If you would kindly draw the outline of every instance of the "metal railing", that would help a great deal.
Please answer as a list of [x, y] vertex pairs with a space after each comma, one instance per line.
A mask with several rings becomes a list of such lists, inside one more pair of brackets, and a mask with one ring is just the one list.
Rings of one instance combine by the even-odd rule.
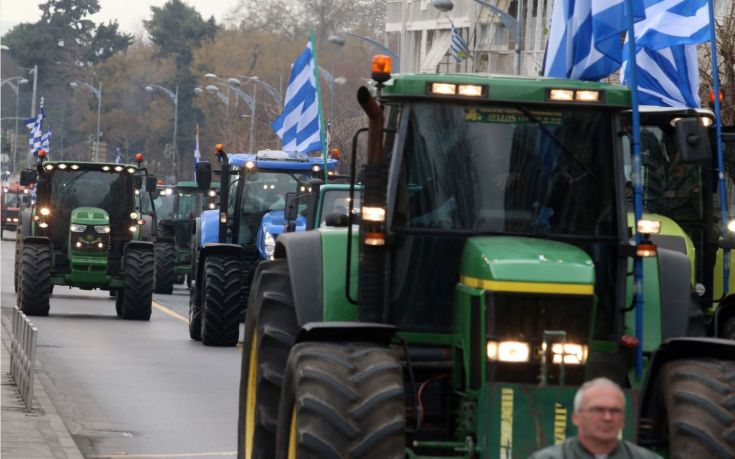
[[13, 309], [12, 326], [10, 361], [10, 373], [19, 391], [25, 405], [28, 410], [32, 409], [32, 404], [34, 377], [36, 347], [38, 331], [22, 312], [17, 307]]

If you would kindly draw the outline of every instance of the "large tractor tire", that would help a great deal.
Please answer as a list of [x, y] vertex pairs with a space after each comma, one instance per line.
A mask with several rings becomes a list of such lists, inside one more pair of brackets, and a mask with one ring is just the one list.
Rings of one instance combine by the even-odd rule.
[[240, 256], [213, 254], [205, 259], [202, 290], [201, 325], [201, 340], [203, 344], [215, 346], [235, 346], [239, 337], [240, 293], [240, 286], [242, 278]]
[[238, 459], [271, 459], [275, 456], [276, 436], [279, 401], [281, 394], [283, 376], [290, 350], [294, 344], [299, 330], [297, 323], [287, 263], [286, 259], [261, 262], [254, 275], [246, 321], [243, 346], [239, 395], [238, 446]]
[[197, 288], [190, 288], [189, 299], [189, 330], [190, 338], [197, 341], [201, 341], [201, 305], [200, 294]]
[[19, 283], [19, 279], [21, 271], [21, 265], [22, 256], [21, 251], [23, 244], [22, 238], [19, 230], [16, 240], [15, 248], [14, 269], [14, 291], [18, 294]]
[[116, 304], [121, 312], [121, 318], [128, 320], [139, 320], [146, 321], [150, 319], [152, 308], [152, 297], [154, 285], [154, 251], [135, 248], [129, 248], [126, 253], [124, 270], [125, 276], [125, 286], [116, 293]]
[[663, 390], [668, 419], [669, 447], [672, 459], [704, 458], [719, 459], [735, 459], [735, 431], [733, 427], [735, 420], [735, 362], [711, 360], [684, 360], [668, 362], [663, 369], [661, 386]]
[[405, 458], [405, 417], [403, 371], [397, 355], [388, 347], [363, 343], [328, 343], [309, 342], [296, 345], [289, 356], [281, 396], [277, 436], [277, 458], [322, 459]]
[[18, 277], [19, 291], [17, 296], [20, 310], [28, 316], [48, 316], [50, 308], [49, 300], [51, 285], [50, 277], [52, 258], [52, 248], [45, 244], [23, 243], [21, 250], [20, 272]]
[[155, 293], [160, 294], [173, 294], [174, 284], [176, 276], [175, 270], [176, 252], [175, 245], [168, 243], [159, 243], [154, 245], [155, 259]]

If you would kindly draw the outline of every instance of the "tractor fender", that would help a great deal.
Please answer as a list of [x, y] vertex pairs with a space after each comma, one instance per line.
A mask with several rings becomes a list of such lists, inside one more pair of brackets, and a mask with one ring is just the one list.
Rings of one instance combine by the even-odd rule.
[[149, 241], [131, 240], [126, 244], [125, 249], [125, 254], [126, 256], [128, 251], [132, 248], [144, 250], [148, 250], [153, 251], [153, 242]]
[[31, 235], [32, 214], [30, 210], [25, 210], [21, 212], [20, 221], [18, 230], [23, 238]]
[[243, 250], [243, 247], [237, 244], [223, 243], [206, 243], [200, 247], [196, 256], [196, 279], [201, 279], [202, 273], [207, 256], [218, 254], [235, 255], [239, 256]]
[[199, 231], [200, 239], [197, 243], [201, 246], [208, 244], [219, 243], [219, 210], [208, 210], [202, 212], [199, 218]]
[[47, 245], [51, 246], [53, 245], [50, 238], [45, 236], [26, 236], [22, 239], [24, 244], [30, 244], [28, 243]]
[[661, 306], [661, 333], [662, 341], [671, 338], [684, 337], [689, 335], [689, 325], [690, 317], [698, 311], [701, 316], [701, 307], [693, 300], [690, 277], [690, 261], [686, 254], [679, 251], [659, 247], [658, 251]]
[[715, 312], [713, 323], [715, 337], [723, 337], [724, 327], [729, 318], [735, 317], [735, 294], [729, 294], [724, 300], [720, 302]]
[[[640, 394], [640, 406], [639, 419], [646, 420], [645, 425], [661, 426], [665, 415], [665, 402], [663, 398], [663, 392], [659, 390], [658, 380], [662, 373], [662, 369], [667, 362], [685, 359], [700, 359], [735, 360], [735, 341], [716, 338], [693, 338], [675, 338], [666, 341], [657, 348], [652, 355]], [[646, 443], [654, 443], [663, 439], [655, 437], [664, 434], [654, 428], [654, 432], [645, 432]], [[639, 431], [639, 436], [643, 433]]]
[[283, 233], [277, 239], [274, 255], [276, 259], [287, 259], [298, 327], [300, 327], [309, 322], [321, 322], [323, 318], [323, 269], [321, 233], [316, 231]]
[[331, 322], [310, 322], [303, 325], [297, 335], [296, 342], [312, 342], [317, 341], [326, 342], [333, 342], [337, 341], [344, 342], [367, 342], [384, 345], [389, 345], [397, 331], [397, 327], [388, 324], [365, 322], [339, 321], [333, 321]]

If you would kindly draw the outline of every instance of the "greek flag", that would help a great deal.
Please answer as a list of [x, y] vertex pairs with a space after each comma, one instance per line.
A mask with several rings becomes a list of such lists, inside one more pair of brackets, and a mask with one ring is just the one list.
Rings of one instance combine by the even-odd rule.
[[35, 151], [37, 155], [37, 151], [43, 149], [46, 153], [46, 159], [48, 160], [50, 156], [50, 146], [51, 132], [51, 128], [47, 129], [46, 133], [45, 133], [41, 135], [39, 148]]
[[40, 110], [35, 118], [31, 118], [24, 121], [25, 126], [30, 130], [29, 135], [29, 151], [37, 158], [37, 152], [41, 147], [43, 134], [41, 129], [42, 121], [45, 117], [45, 113], [42, 106]]
[[451, 34], [452, 32], [451, 49], [452, 56], [455, 62], [460, 62], [466, 58], [470, 56], [470, 50], [468, 45], [461, 35], [458, 29], [452, 27]]
[[199, 140], [199, 127], [197, 123], [196, 127], [195, 138], [194, 163], [195, 171], [196, 169], [196, 165], [199, 161], [201, 157], [200, 151]]
[[[551, 28], [544, 61], [544, 76], [562, 78], [589, 80], [598, 80], [608, 76], [621, 66], [623, 59], [620, 34], [626, 30], [626, 21], [625, 0], [556, 0], [552, 11]], [[643, 7], [642, 0], [634, 0], [634, 20], [638, 21], [643, 18]]]
[[120, 149], [118, 146], [116, 149], [116, 156], [115, 163], [117, 164], [121, 164], [124, 162], [122, 157], [121, 156]]
[[305, 49], [296, 59], [293, 64], [284, 102], [284, 109], [281, 115], [272, 122], [271, 127], [282, 140], [283, 150], [304, 153], [315, 151], [322, 151], [320, 108], [315, 75], [315, 67], [311, 39]]
[[[635, 24], [636, 44], [636, 59], [638, 82], [639, 103], [645, 105], [680, 107], [699, 107], [699, 78], [696, 45], [710, 39], [708, 0], [644, 0], [646, 19]], [[626, 48], [624, 66], [621, 72], [623, 84], [629, 78], [627, 65], [628, 61], [628, 53]]]

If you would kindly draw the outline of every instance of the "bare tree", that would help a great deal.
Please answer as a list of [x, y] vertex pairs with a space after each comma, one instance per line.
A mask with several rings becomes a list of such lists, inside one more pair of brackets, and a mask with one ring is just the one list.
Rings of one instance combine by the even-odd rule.
[[[724, 99], [721, 105], [722, 124], [728, 126], [735, 126], [735, 2], [730, 1], [724, 3], [723, 8], [726, 12], [722, 16], [722, 20], [715, 25], [717, 46], [719, 78], [720, 88], [724, 94]], [[713, 87], [713, 82], [711, 60], [711, 48], [707, 46], [702, 56], [702, 61], [700, 67], [700, 75], [702, 82], [700, 93], [703, 100], [709, 100], [710, 92]]]

